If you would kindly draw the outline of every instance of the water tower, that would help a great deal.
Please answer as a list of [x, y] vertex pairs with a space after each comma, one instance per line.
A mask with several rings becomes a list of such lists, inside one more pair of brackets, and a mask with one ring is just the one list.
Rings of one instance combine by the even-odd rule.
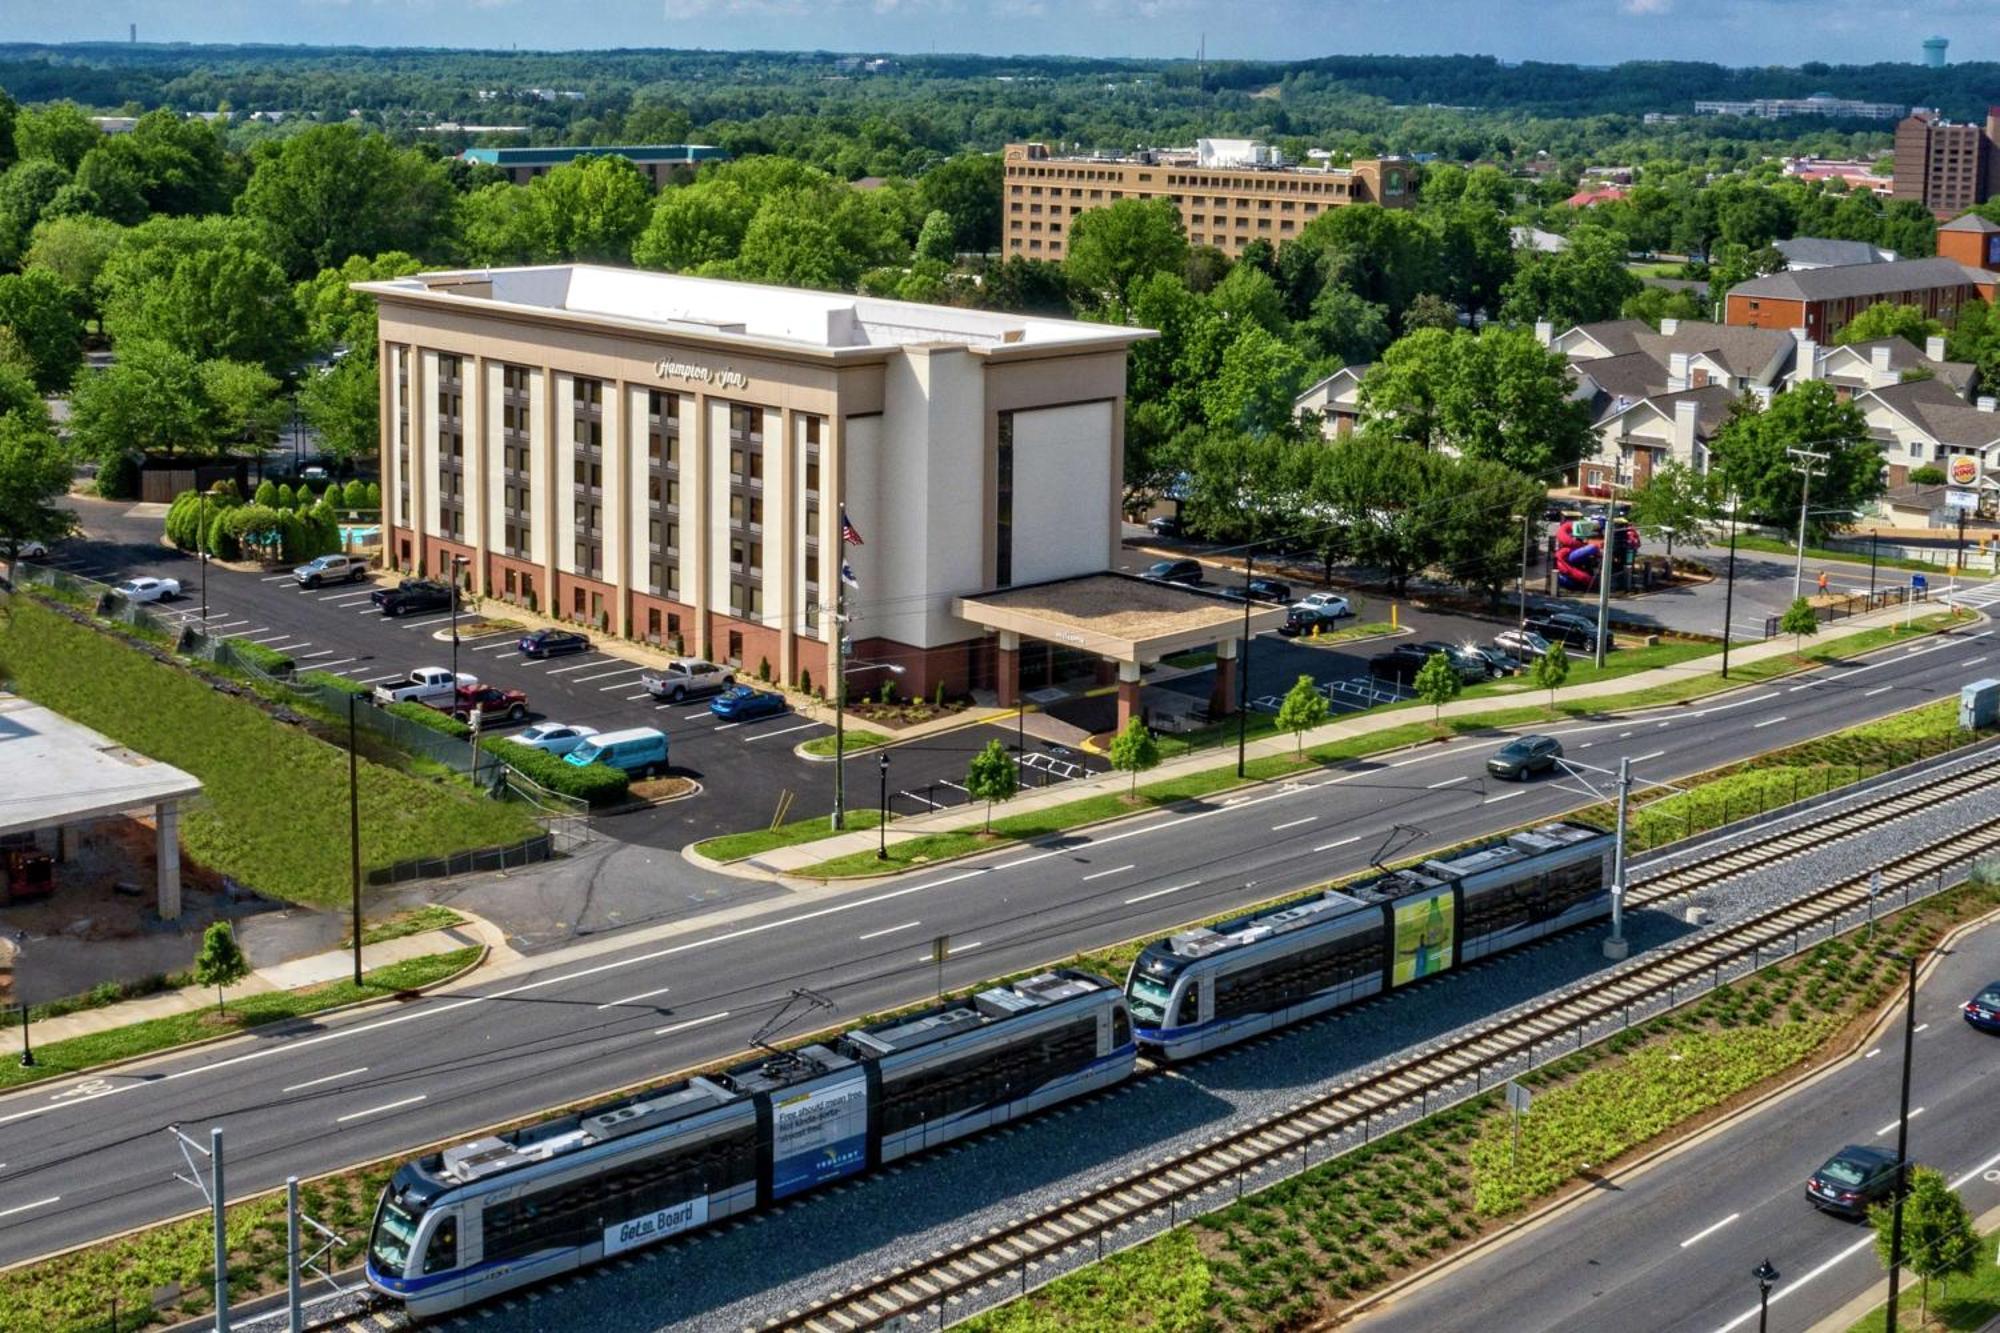
[[1940, 68], [1945, 67], [1948, 39], [1941, 36], [1934, 36], [1923, 40], [1924, 66], [1931, 68]]

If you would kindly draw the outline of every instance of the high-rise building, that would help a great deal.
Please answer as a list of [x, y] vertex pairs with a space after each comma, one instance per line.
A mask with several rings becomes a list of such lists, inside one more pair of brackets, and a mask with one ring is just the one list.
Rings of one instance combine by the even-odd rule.
[[2000, 180], [2000, 106], [1990, 107], [1985, 125], [1951, 123], [1933, 112], [1920, 110], [1897, 124], [1894, 143], [1894, 198], [1918, 201], [1940, 218], [1953, 216], [1987, 200]]
[[1276, 247], [1297, 237], [1307, 223], [1325, 211], [1357, 202], [1404, 208], [1415, 203], [1416, 165], [1404, 158], [1357, 159], [1349, 168], [1286, 166], [1280, 153], [1254, 141], [1205, 139], [1192, 149], [1148, 150], [1130, 157], [1057, 155], [1038, 142], [1005, 147], [1003, 194], [1005, 254], [1060, 261], [1067, 252], [1068, 230], [1082, 213], [1127, 198], [1168, 198], [1175, 203], [1191, 244], [1214, 246], [1233, 257], [1258, 238]]

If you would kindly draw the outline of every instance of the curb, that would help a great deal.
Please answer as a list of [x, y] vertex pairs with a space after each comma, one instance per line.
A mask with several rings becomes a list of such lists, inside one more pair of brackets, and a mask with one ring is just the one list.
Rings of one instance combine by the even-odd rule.
[[[161, 1057], [177, 1055], [251, 1035], [282, 1034], [289, 1025], [317, 1022], [325, 1017], [373, 1005], [396, 1003], [404, 996], [425, 995], [457, 981], [484, 966], [494, 952], [491, 944], [479, 943], [479, 956], [457, 971], [417, 987], [401, 990], [385, 996], [354, 1000], [294, 1017], [163, 1047], [147, 1052], [41, 1079], [25, 1082], [0, 1092], [0, 1100], [67, 1077], [90, 1076], [118, 1070]], [[0, 1266], [0, 1273], [8, 1272], [20, 1264]], [[46, 1259], [72, 1251], [64, 1250], [40, 1257]]]
[[[1601, 1191], [1637, 1176], [1683, 1150], [1691, 1148], [1831, 1074], [1881, 1035], [1902, 1005], [1900, 993], [1886, 1001], [1866, 1028], [1843, 1050], [1834, 1051], [1822, 1064], [1803, 1070], [1696, 1131], [1655, 1146], [1617, 1169], [1600, 1173], [1597, 1181], [1581, 1182], [1512, 1224], [1501, 1227], [1453, 1254], [1411, 1274], [1361, 1300], [1307, 1326], [1313, 1330], [1333, 1329], [1370, 1313], [1379, 1306], [1445, 1276], [1464, 1263], [1505, 1246]], [[2000, 907], [1953, 929], [1934, 947], [1943, 949], [1964, 935], [2000, 922]], [[1940, 963], [1940, 955], [1933, 950], [1918, 972], [1919, 989]]]

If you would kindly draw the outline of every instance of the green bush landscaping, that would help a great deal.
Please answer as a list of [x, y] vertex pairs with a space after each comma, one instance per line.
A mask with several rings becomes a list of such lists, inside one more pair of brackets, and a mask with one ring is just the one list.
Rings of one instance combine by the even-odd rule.
[[281, 677], [290, 674], [296, 666], [295, 660], [288, 654], [244, 640], [230, 640], [229, 653], [267, 675]]
[[[844, 753], [850, 753], [889, 743], [889, 739], [886, 735], [862, 728], [846, 727], [842, 738]], [[835, 753], [835, 737], [830, 733], [806, 741], [799, 748], [803, 754], [821, 757], [832, 757]]]
[[629, 796], [629, 776], [622, 770], [599, 762], [582, 766], [569, 764], [563, 757], [507, 739], [495, 739], [484, 743], [486, 751], [546, 789], [583, 800], [595, 808], [623, 802]]
[[[150, 656], [109, 633], [81, 625], [25, 596], [17, 596], [0, 630], [0, 668], [18, 692], [159, 761], [183, 768], [202, 780], [205, 792], [182, 814], [182, 846], [194, 861], [276, 898], [319, 906], [346, 902], [349, 881], [346, 802], [328, 802], [324, 793], [346, 788], [347, 755], [304, 731], [278, 723], [252, 701], [223, 694], [206, 681]], [[361, 765], [361, 849], [365, 868], [519, 842], [537, 831], [527, 811], [517, 805], [491, 801], [455, 784], [420, 780], [366, 761]]]
[[299, 674], [296, 678], [300, 683], [333, 688], [338, 691], [365, 699], [371, 695], [370, 687], [350, 678], [323, 671], [307, 671]]
[[459, 739], [469, 739], [473, 733], [470, 725], [427, 705], [409, 700], [405, 700], [386, 705], [385, 712], [425, 728]]

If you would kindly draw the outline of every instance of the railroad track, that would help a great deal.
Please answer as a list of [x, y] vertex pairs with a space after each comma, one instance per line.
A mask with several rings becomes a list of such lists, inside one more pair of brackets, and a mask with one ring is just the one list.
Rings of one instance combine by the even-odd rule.
[[[1878, 865], [1867, 873], [1673, 947], [1657, 949], [1611, 973], [1548, 997], [1462, 1036], [1417, 1051], [1363, 1078], [1103, 1184], [979, 1237], [775, 1318], [759, 1327], [808, 1333], [847, 1333], [897, 1324], [940, 1328], [957, 1314], [983, 1309], [1103, 1253], [1107, 1237], [1149, 1235], [1256, 1187], [1258, 1177], [1281, 1178], [1478, 1093], [1505, 1079], [1653, 1015], [1944, 887], [1946, 870], [2000, 849], [2000, 826], [1974, 829]], [[1726, 878], [1771, 862], [1742, 862], [1733, 854], [1711, 864]], [[1876, 826], [1900, 795], [1867, 804], [1866, 827]], [[1934, 803], [1943, 785], [1964, 789], [1957, 774], [1924, 789], [1924, 804]], [[1801, 830], [1769, 840], [1769, 847], [1790, 843]], [[1880, 874], [1880, 894], [1870, 892], [1874, 874]], [[1846, 826], [1850, 811], [1828, 822]]]

